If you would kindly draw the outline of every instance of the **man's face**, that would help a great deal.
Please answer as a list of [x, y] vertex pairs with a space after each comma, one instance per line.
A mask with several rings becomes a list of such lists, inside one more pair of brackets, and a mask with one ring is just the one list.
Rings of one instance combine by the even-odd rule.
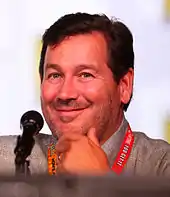
[[120, 113], [121, 99], [119, 85], [114, 80], [112, 73], [107, 64], [107, 46], [104, 37], [99, 32], [93, 32], [92, 34], [78, 35], [67, 38], [58, 45], [54, 46], [48, 46], [45, 58], [44, 69], [44, 75], [41, 87], [41, 98], [42, 110], [47, 123], [53, 134], [59, 137], [64, 133], [71, 132], [75, 132], [83, 134], [86, 134], [91, 127], [95, 127], [99, 136], [108, 129], [109, 125], [114, 124], [114, 122]]

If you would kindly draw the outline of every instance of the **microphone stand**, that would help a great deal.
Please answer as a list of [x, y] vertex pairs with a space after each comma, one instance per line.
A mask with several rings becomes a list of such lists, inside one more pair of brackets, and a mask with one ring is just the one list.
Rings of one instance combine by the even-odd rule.
[[17, 144], [14, 150], [15, 156], [16, 154], [15, 161], [15, 171], [16, 175], [23, 176], [23, 174], [26, 178], [26, 176], [30, 176], [31, 174], [29, 166], [30, 166], [30, 162], [27, 158], [31, 153], [32, 150], [35, 143], [33, 136], [29, 135], [27, 135], [30, 131], [29, 132], [25, 132], [25, 136], [26, 135], [28, 136], [21, 137], [20, 134], [17, 139]]

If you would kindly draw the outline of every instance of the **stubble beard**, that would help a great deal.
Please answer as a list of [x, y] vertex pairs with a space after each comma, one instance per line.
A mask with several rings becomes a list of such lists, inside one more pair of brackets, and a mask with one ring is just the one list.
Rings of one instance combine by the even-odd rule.
[[[112, 109], [112, 100], [113, 99], [109, 98], [107, 104], [103, 104], [100, 108], [98, 112], [95, 113], [97, 114], [96, 116], [92, 122], [92, 124], [89, 124], [87, 119], [87, 123], [85, 126], [85, 123], [81, 126], [78, 128], [71, 122], [66, 123], [68, 122], [67, 121], [64, 123], [70, 125], [70, 131], [73, 132], [78, 133], [83, 135], [87, 135], [88, 132], [91, 127], [95, 127], [96, 129], [97, 138], [100, 140], [98, 141], [102, 140], [103, 137], [107, 131], [109, 126], [110, 126], [110, 122], [112, 122], [113, 115], [112, 111], [115, 109]], [[45, 109], [42, 103], [42, 111], [43, 113], [48, 126], [51, 131], [53, 136], [58, 139], [63, 135], [63, 131], [58, 128], [55, 123], [53, 118], [50, 116], [50, 112], [48, 112], [48, 109]], [[69, 133], [69, 131], [66, 132]]]

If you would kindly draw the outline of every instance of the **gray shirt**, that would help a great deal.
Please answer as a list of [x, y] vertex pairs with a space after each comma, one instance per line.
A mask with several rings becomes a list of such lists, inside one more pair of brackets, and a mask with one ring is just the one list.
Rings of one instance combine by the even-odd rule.
[[[150, 139], [152, 138], [147, 137], [144, 133], [138, 132], [133, 132], [134, 136], [134, 143], [132, 147], [132, 150], [129, 157], [127, 162], [123, 170], [122, 174], [128, 175], [147, 176], [170, 176], [170, 145], [166, 142], [162, 140]], [[118, 152], [125, 136], [128, 124], [128, 121], [124, 118], [118, 130], [103, 144], [102, 148], [105, 152], [107, 155], [109, 161], [110, 167], [112, 166], [114, 162]]]
[[[162, 140], [158, 140], [152, 139], [148, 137], [143, 133], [139, 132], [134, 132], [134, 142], [131, 153], [125, 166], [123, 170], [122, 175], [128, 175], [149, 176], [147, 175], [154, 176], [170, 176], [170, 145], [166, 142]], [[47, 152], [48, 146], [51, 142], [56, 143], [55, 138], [50, 135], [43, 134], [39, 134], [35, 139], [36, 142], [31, 155], [29, 158], [31, 163], [30, 167], [32, 175], [33, 174], [47, 173]], [[15, 157], [14, 153], [14, 149], [16, 145], [17, 136], [0, 136], [0, 174], [10, 174], [10, 175], [15, 173], [15, 168], [14, 161]], [[126, 119], [124, 118], [118, 130], [103, 144], [102, 148], [107, 155], [109, 162], [111, 168], [124, 138], [128, 123]]]

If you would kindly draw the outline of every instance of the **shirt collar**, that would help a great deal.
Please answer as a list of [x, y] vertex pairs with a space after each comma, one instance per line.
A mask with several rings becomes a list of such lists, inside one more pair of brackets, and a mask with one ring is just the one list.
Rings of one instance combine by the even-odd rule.
[[127, 129], [128, 123], [124, 116], [123, 119], [117, 131], [104, 143], [101, 147], [106, 154], [108, 158], [110, 167], [112, 166], [115, 159], [122, 143], [124, 137]]

